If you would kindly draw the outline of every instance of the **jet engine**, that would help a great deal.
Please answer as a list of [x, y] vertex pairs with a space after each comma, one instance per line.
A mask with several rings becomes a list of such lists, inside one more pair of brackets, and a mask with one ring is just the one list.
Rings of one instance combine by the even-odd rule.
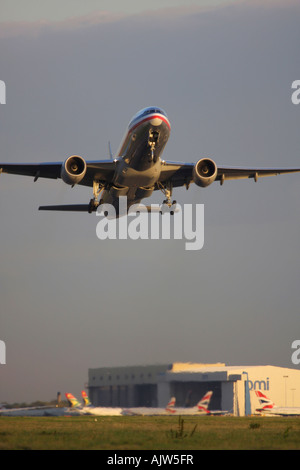
[[206, 158], [199, 160], [195, 165], [193, 169], [193, 180], [195, 184], [201, 187], [206, 187], [212, 183], [213, 182], [214, 182], [217, 176], [217, 166], [213, 160]]
[[78, 184], [84, 177], [86, 173], [86, 161], [80, 156], [74, 155], [67, 158], [63, 164], [61, 170], [61, 177], [63, 181], [67, 184], [72, 185]]

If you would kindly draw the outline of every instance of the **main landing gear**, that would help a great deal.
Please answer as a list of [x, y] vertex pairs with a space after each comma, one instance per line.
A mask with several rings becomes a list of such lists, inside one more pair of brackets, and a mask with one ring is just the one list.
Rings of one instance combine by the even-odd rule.
[[94, 196], [91, 200], [90, 199], [88, 212], [91, 213], [94, 211], [96, 211], [98, 206], [101, 204], [101, 199], [99, 199], [99, 197], [101, 193], [104, 188], [104, 185], [103, 185], [97, 181], [93, 181], [93, 196]]
[[[167, 199], [163, 200], [162, 206], [162, 210], [160, 212], [161, 214], [168, 210], [173, 206], [175, 207], [177, 203], [177, 201], [171, 199], [172, 197], [172, 192], [173, 188], [171, 183], [169, 182], [168, 182], [164, 185], [161, 183], [159, 183], [159, 189], [162, 191], [166, 198]], [[175, 214], [174, 213], [174, 211], [170, 211], [171, 215]]]

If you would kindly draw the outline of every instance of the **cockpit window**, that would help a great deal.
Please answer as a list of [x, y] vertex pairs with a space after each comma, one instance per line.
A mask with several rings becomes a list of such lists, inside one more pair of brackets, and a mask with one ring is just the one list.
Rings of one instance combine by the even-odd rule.
[[160, 108], [156, 108], [152, 107], [154, 108], [146, 108], [140, 112], [141, 116], [145, 115], [145, 116], [149, 114], [155, 113], [159, 113], [164, 115], [166, 116], [165, 112]]

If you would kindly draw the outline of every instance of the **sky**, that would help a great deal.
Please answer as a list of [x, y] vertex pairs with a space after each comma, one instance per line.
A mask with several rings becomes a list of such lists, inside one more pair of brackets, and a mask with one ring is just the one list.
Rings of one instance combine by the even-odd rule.
[[[61, 181], [40, 180], [3, 174], [0, 178], [0, 339], [6, 344], [6, 365], [0, 365], [0, 402], [51, 400], [58, 392], [79, 395], [88, 380], [88, 368], [180, 362], [223, 363], [230, 365], [274, 365], [293, 368], [291, 343], [299, 338], [300, 194], [299, 175], [284, 175], [258, 180], [227, 181], [221, 187], [217, 182], [204, 190], [192, 184], [188, 191], [184, 188], [175, 189], [173, 195], [180, 204], [205, 204], [205, 241], [201, 251], [186, 251], [183, 240], [99, 240], [96, 235], [97, 215], [38, 212], [38, 205], [89, 202], [91, 188], [70, 188]], [[219, 165], [270, 167], [300, 166], [299, 107], [291, 102], [292, 82], [299, 79], [300, 4], [297, 0], [196, 2], [170, 1], [146, 2], [125, 2], [64, 1], [62, 6], [55, 1], [33, 2], [2, 1], [0, 13], [0, 79], [6, 83], [6, 104], [0, 104], [1, 162], [23, 162], [64, 161], [69, 155], [78, 154], [89, 160], [108, 158], [108, 141], [115, 153], [131, 117], [144, 106], [161, 106], [168, 114], [172, 130], [163, 156], [165, 160], [193, 162], [208, 155]], [[163, 202], [163, 194], [155, 193], [148, 202]]]
[[25, 3], [20, 0], [1, 0], [1, 21], [38, 21], [42, 20], [51, 21], [59, 21], [74, 17], [79, 17], [93, 14], [98, 11], [128, 14], [134, 14], [152, 10], [160, 10], [163, 8], [173, 8], [193, 5], [205, 7], [225, 4], [229, 2], [225, 0], [198, 0], [184, 3], [182, 0], [153, 0], [149, 3], [144, 0], [127, 0], [126, 4], [120, 0], [88, 0], [84, 2], [77, 0], [65, 0], [62, 2], [58, 0], [49, 1], [45, 0], [29, 0]]

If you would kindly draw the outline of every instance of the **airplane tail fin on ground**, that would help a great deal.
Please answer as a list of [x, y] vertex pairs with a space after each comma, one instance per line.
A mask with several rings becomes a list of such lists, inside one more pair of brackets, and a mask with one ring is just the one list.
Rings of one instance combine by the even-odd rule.
[[257, 397], [261, 406], [261, 409], [270, 409], [274, 408], [275, 404], [260, 391], [255, 391]]
[[81, 406], [78, 400], [70, 393], [66, 393], [65, 395], [68, 401], [70, 407], [72, 408], [76, 408]]
[[197, 405], [198, 411], [203, 412], [209, 413], [208, 408], [211, 398], [211, 397], [213, 393], [214, 392], [210, 391], [206, 393], [198, 403]]
[[172, 397], [166, 407], [166, 411], [171, 412], [169, 413], [174, 413], [176, 410], [174, 408], [176, 402], [176, 398], [174, 397]]
[[84, 406], [91, 406], [92, 404], [86, 392], [84, 391], [82, 391], [82, 396], [84, 404]]

